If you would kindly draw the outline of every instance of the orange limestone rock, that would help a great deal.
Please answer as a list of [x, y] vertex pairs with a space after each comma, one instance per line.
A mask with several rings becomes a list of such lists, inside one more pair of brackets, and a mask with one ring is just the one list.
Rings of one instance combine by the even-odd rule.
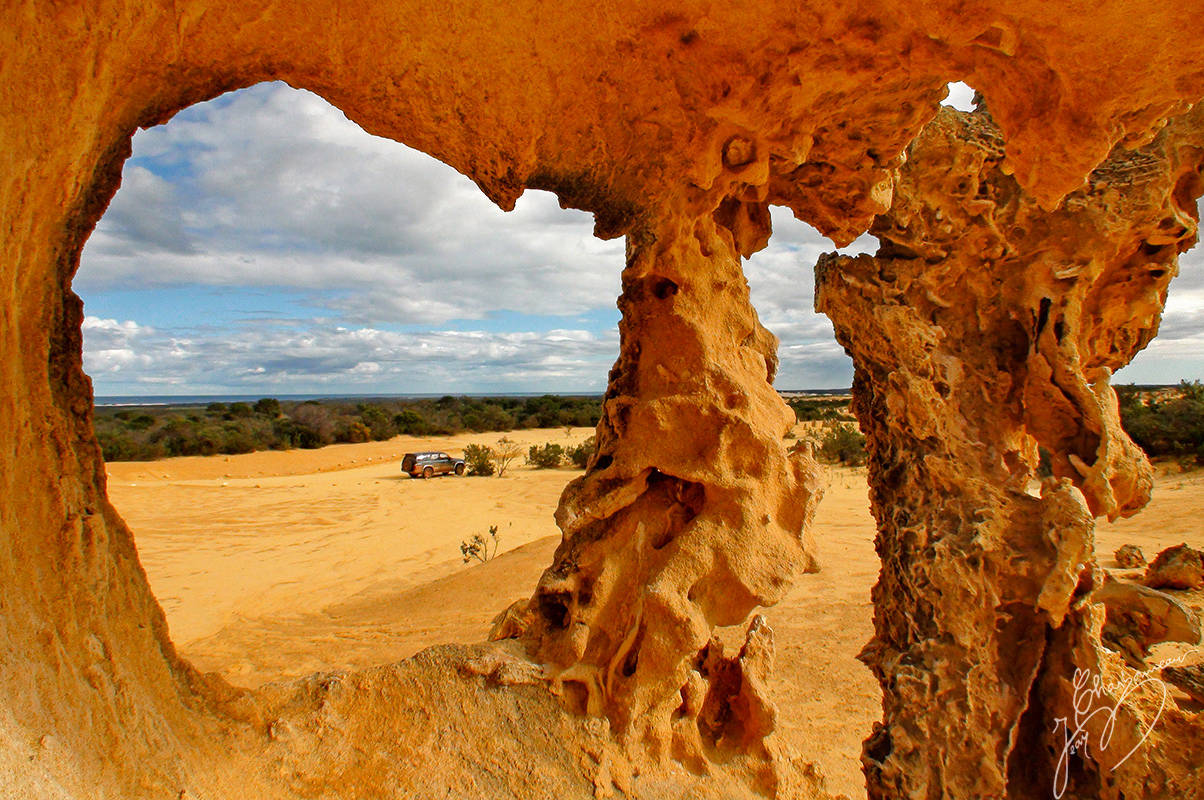
[[[631, 234], [620, 300], [622, 348], [605, 397], [596, 450], [586, 474], [567, 487], [556, 515], [565, 537], [531, 602], [535, 623], [526, 632], [532, 656], [552, 669], [553, 684], [576, 710], [606, 716], [623, 739], [654, 752], [670, 752], [691, 764], [716, 748], [744, 752], [772, 730], [772, 711], [756, 687], [730, 679], [733, 669], [749, 675], [748, 665], [724, 660], [711, 638], [714, 627], [740, 625], [754, 608], [778, 602], [796, 572], [814, 568], [813, 549], [803, 531], [821, 495], [818, 465], [806, 452], [788, 452], [783, 442], [794, 416], [771, 386], [777, 365], [776, 338], [760, 325], [751, 306], [733, 232], [707, 215], [697, 219], [680, 212], [665, 215], [648, 230]], [[772, 648], [763, 623], [748, 632], [768, 658]], [[723, 717], [703, 725], [699, 715], [723, 707]]]
[[[876, 256], [823, 257], [817, 269], [817, 307], [832, 319], [839, 340], [855, 361], [854, 407], [869, 441], [871, 494], [883, 570], [874, 591], [876, 636], [861, 655], [884, 687], [884, 722], [865, 743], [863, 759], [871, 796], [1040, 797], [1059, 785], [1073, 797], [1187, 797], [1201, 785], [1156, 743], [1176, 728], [1168, 713], [1152, 740], [1125, 762], [1146, 707], [1116, 691], [1098, 700], [1118, 708], [1115, 739], [1097, 714], [1067, 779], [1059, 717], [1074, 719], [1078, 673], [1140, 681], [1100, 646], [1101, 607], [1092, 603], [1103, 576], [1093, 555], [1093, 516], [1132, 515], [1149, 500], [1150, 464], [1121, 428], [1110, 377], [1154, 336], [1178, 254], [1196, 241], [1196, 199], [1204, 190], [1204, 107], [1175, 119], [1140, 150], [1118, 149], [1052, 212], [1044, 211], [1003, 166], [1004, 142], [988, 114], [943, 110], [910, 147], [890, 209], [870, 229], [883, 243]], [[1166, 748], [1204, 757], [1198, 732]], [[1039, 478], [1040, 448], [1048, 453], [1054, 476]]]
[[[775, 342], [751, 309], [739, 262], [769, 239], [769, 204], [783, 205], [842, 244], [872, 223], [885, 245], [880, 258], [820, 265], [820, 301], [858, 364], [856, 408], [870, 437], [883, 574], [876, 594], [878, 635], [864, 656], [883, 681], [886, 723], [865, 748], [874, 797], [1029, 797], [1048, 766], [1048, 716], [1064, 702], [1072, 667], [1103, 664], [1091, 598], [1091, 515], [1135, 512], [1149, 491], [1148, 471], [1120, 429], [1107, 376], [1152, 337], [1176, 253], [1193, 239], [1198, 150], [1190, 107], [1204, 96], [1204, 40], [1195, 1], [1109, 0], [1078, 6], [1037, 0], [825, 2], [516, 2], [109, 0], [92, 3], [19, 0], [6, 5], [0, 32], [0, 731], [0, 795], [68, 798], [671, 797], [819, 796], [819, 778], [774, 745], [774, 712], [763, 689], [773, 647], [768, 624], [745, 616], [782, 596], [793, 576], [814, 566], [806, 526], [819, 495], [812, 459], [782, 447], [789, 411], [772, 390]], [[70, 288], [83, 245], [117, 188], [134, 130], [163, 122], [185, 106], [269, 79], [317, 92], [371, 133], [414, 146], [462, 171], [503, 209], [532, 187], [595, 215], [598, 236], [628, 236], [620, 347], [589, 472], [567, 490], [557, 515], [565, 540], [527, 605], [504, 624], [522, 640], [433, 650], [404, 663], [245, 691], [200, 674], [177, 654], [128, 529], [108, 501], [81, 350], [82, 305]], [[1103, 760], [1073, 772], [1074, 791], [1089, 796], [1186, 797], [1183, 764], [1148, 747], [1109, 775]], [[904, 159], [904, 151], [934, 116], [949, 80], [966, 80], [985, 94], [997, 122], [942, 113]], [[712, 639], [716, 628], [748, 625], [744, 645], [733, 656]], [[1033, 488], [1038, 443], [1049, 451], [1057, 478]], [[1197, 757], [1198, 731], [1166, 751]]]

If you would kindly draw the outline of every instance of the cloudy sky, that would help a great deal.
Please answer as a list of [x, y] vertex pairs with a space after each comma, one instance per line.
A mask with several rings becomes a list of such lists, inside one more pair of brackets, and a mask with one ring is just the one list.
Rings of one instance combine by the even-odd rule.
[[[494, 207], [469, 180], [428, 156], [364, 132], [319, 97], [278, 84], [264, 84], [186, 109], [166, 125], [136, 134], [121, 188], [85, 248], [75, 287], [85, 302], [84, 361], [98, 395], [358, 393], [600, 392], [617, 351], [617, 297], [624, 244], [595, 240], [589, 214], [560, 209], [553, 195], [529, 190], [509, 215]], [[836, 388], [850, 385], [852, 370], [826, 319], [812, 312], [812, 266], [819, 254], [835, 248], [814, 230], [775, 208], [772, 245], [746, 264], [754, 301], [765, 324], [782, 339], [779, 388]], [[1173, 289], [1161, 338], [1118, 379], [1159, 383], [1204, 375], [1204, 258], [1184, 258], [1184, 274]], [[874, 240], [864, 237], [844, 252], [873, 251]], [[957, 87], [950, 101], [967, 104], [968, 90]]]

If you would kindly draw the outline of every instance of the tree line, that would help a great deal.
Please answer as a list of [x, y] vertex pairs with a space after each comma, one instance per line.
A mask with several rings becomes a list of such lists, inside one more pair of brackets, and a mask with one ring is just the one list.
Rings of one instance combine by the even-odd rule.
[[1204, 465], [1204, 383], [1182, 381], [1177, 387], [1165, 388], [1117, 386], [1122, 425], [1133, 440], [1152, 458], [1170, 458], [1178, 460], [1183, 467]]
[[[536, 428], [595, 427], [601, 412], [601, 397], [543, 395], [538, 397], [484, 397], [446, 396], [436, 399], [311, 400], [298, 403], [264, 397], [256, 402], [211, 403], [207, 406], [98, 407], [93, 418], [105, 460], [145, 460], [184, 455], [236, 454], [271, 449], [316, 448], [335, 443], [386, 440], [397, 435], [429, 436]], [[1174, 458], [1184, 465], [1204, 464], [1204, 383], [1183, 381], [1176, 387], [1117, 386], [1122, 424], [1131, 437], [1151, 458]], [[856, 429], [847, 397], [839, 398], [790, 398], [788, 402], [799, 421], [821, 421], [826, 424], [818, 434], [817, 453], [824, 460], [857, 464], [864, 460], [864, 439]], [[541, 456], [550, 460], [554, 454], [534, 454], [533, 462]], [[576, 461], [566, 452], [558, 455]]]
[[397, 435], [435, 436], [469, 432], [504, 431], [529, 428], [595, 427], [601, 411], [601, 397], [543, 395], [539, 397], [500, 397], [484, 398], [447, 396], [435, 399], [314, 400], [294, 403], [266, 397], [255, 402], [211, 403], [206, 406], [97, 407], [94, 416], [95, 431], [106, 461], [151, 460], [171, 456], [234, 454], [273, 449], [316, 448], [335, 443], [352, 443], [387, 440]]

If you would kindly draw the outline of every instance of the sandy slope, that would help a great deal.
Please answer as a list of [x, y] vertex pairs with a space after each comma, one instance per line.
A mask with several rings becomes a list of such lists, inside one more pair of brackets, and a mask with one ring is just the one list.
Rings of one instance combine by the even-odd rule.
[[[401, 437], [388, 442], [236, 456], [109, 464], [109, 496], [133, 528], [150, 581], [166, 611], [174, 640], [194, 663], [246, 686], [327, 669], [368, 666], [405, 658], [431, 643], [482, 640], [494, 615], [512, 601], [528, 595], [560, 538], [551, 516], [562, 487], [577, 472], [519, 467], [505, 478], [441, 478], [425, 482], [399, 476], [400, 454], [421, 448], [458, 452], [467, 442], [493, 443], [498, 433], [427, 439]], [[864, 797], [858, 759], [860, 743], [879, 714], [879, 688], [855, 655], [872, 634], [870, 591], [878, 570], [863, 470], [831, 470], [829, 490], [818, 512], [815, 528], [823, 570], [803, 577], [783, 603], [765, 612], [777, 636], [776, 690], [782, 736], [827, 775], [831, 790]], [[1204, 544], [1198, 521], [1204, 517], [1204, 474], [1162, 476], [1153, 505], [1137, 518], [1100, 527], [1101, 563], [1114, 567], [1110, 553], [1123, 542], [1139, 544], [1150, 558], [1164, 547], [1184, 541]], [[501, 526], [503, 554], [487, 565], [462, 565], [458, 543], [492, 524]], [[522, 444], [582, 441], [592, 430], [521, 431], [509, 435]]]
[[[409, 450], [442, 449], [458, 454], [471, 440], [490, 445], [498, 439], [496, 434], [423, 440], [403, 436], [387, 442], [303, 450], [109, 464], [109, 496], [133, 530], [154, 590], [167, 613], [174, 641], [185, 646], [242, 620], [283, 617], [319, 610], [380, 582], [391, 584], [392, 590], [460, 568], [459, 542], [497, 523], [507, 549], [558, 533], [550, 512], [570, 474], [567, 470], [541, 471], [521, 467], [507, 477], [412, 479], [399, 473], [400, 455]], [[511, 433], [520, 444], [580, 442], [592, 432], [577, 428], [569, 438], [561, 429]]]

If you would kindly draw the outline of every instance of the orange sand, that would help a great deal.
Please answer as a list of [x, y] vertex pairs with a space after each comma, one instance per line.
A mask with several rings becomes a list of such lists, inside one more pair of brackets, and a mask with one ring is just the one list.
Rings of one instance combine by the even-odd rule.
[[[493, 444], [501, 434], [470, 434], [432, 439], [401, 437], [385, 442], [302, 450], [108, 465], [109, 496], [135, 532], [141, 557], [181, 652], [203, 670], [220, 672], [234, 683], [251, 686], [282, 677], [390, 662], [407, 657], [431, 643], [482, 641], [495, 614], [512, 601], [529, 595], [560, 538], [551, 516], [563, 487], [578, 472], [515, 466], [507, 477], [413, 480], [400, 474], [399, 461], [405, 451], [429, 449], [459, 453], [467, 443]], [[829, 789], [857, 798], [865, 796], [858, 760], [860, 745], [880, 711], [878, 685], [855, 656], [872, 634], [870, 591], [878, 570], [863, 470], [831, 469], [829, 487], [814, 524], [823, 571], [802, 577], [783, 603], [765, 612], [777, 636], [775, 687], [781, 736], [828, 777]], [[1199, 520], [1204, 517], [1204, 473], [1161, 475], [1152, 505], [1137, 518], [1099, 527], [1101, 564], [1115, 568], [1110, 553], [1122, 543], [1137, 543], [1151, 559], [1160, 549], [1186, 540], [1200, 546]], [[463, 565], [459, 542], [496, 524], [502, 532], [502, 554], [486, 565]], [[518, 431], [507, 435], [524, 446], [551, 441], [566, 445], [584, 440], [592, 429]]]

